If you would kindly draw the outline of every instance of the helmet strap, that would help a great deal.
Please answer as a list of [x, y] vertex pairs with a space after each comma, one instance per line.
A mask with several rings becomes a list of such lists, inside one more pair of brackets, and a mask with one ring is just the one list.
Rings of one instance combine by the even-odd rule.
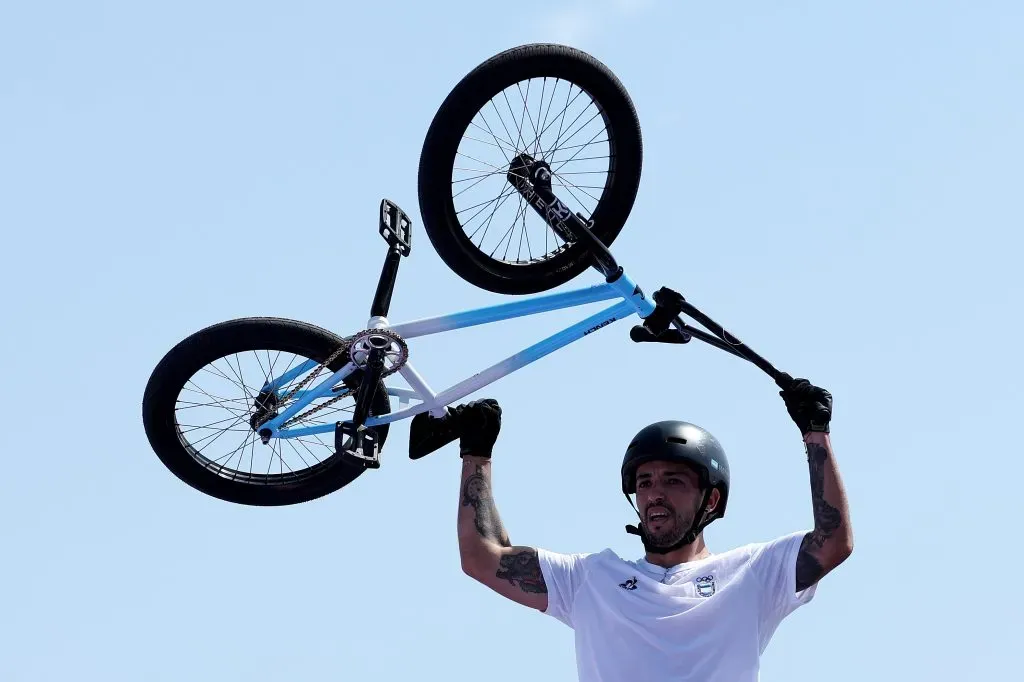
[[698, 513], [690, 527], [680, 540], [668, 547], [657, 546], [653, 545], [651, 539], [643, 525], [642, 517], [629, 495], [625, 495], [640, 520], [639, 526], [626, 525], [627, 533], [634, 534], [639, 536], [646, 551], [655, 554], [667, 554], [695, 541], [700, 532], [714, 519], [707, 517], [706, 510], [710, 495], [713, 488], [709, 487], [705, 489]]

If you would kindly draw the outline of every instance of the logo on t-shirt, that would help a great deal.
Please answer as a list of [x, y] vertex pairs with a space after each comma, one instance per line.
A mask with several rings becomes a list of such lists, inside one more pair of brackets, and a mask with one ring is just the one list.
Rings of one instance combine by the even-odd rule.
[[701, 597], [711, 597], [715, 592], [715, 582], [713, 574], [707, 576], [699, 577], [694, 581], [695, 583], [697, 595]]
[[626, 590], [633, 590], [637, 589], [637, 578], [634, 576], [619, 584], [620, 587]]

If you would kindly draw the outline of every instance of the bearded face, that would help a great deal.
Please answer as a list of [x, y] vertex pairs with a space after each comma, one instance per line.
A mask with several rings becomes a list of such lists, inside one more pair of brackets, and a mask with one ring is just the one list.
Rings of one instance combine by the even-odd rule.
[[[666, 547], [673, 545], [683, 538], [693, 524], [704, 495], [700, 488], [698, 474], [687, 465], [671, 462], [654, 461], [641, 464], [637, 469], [636, 482], [637, 507], [641, 514], [643, 525], [651, 541], [655, 546]], [[717, 495], [708, 507], [712, 508], [717, 499]]]

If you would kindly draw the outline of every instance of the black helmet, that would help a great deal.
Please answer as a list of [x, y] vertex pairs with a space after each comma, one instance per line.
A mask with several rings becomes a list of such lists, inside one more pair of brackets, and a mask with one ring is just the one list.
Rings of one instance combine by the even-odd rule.
[[[698, 533], [710, 522], [724, 516], [729, 490], [729, 465], [723, 448], [714, 436], [700, 427], [684, 421], [660, 421], [645, 427], [635, 435], [626, 449], [621, 468], [622, 491], [627, 497], [636, 492], [636, 470], [642, 463], [658, 460], [686, 463], [698, 473], [700, 487], [705, 491], [701, 508], [705, 508], [712, 489], [717, 488], [720, 493], [720, 500], [714, 513], [702, 520], [700, 513], [694, 520], [694, 524], [681, 542], [670, 548], [657, 548], [652, 551], [667, 552], [693, 541]], [[648, 550], [652, 550], [642, 529], [628, 526], [627, 531], [641, 535]]]

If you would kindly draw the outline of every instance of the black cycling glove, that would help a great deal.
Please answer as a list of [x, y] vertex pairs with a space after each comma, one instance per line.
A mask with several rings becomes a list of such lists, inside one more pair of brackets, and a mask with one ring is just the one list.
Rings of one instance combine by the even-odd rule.
[[460, 456], [469, 455], [490, 459], [500, 429], [501, 419], [501, 409], [497, 401], [493, 399], [475, 400], [465, 405], [460, 405], [453, 410], [458, 416], [460, 433]]
[[783, 374], [777, 382], [782, 389], [780, 393], [791, 417], [798, 427], [802, 435], [812, 432], [820, 432], [829, 433], [833, 399], [830, 393], [825, 389], [815, 386], [805, 379], [800, 378], [794, 379], [787, 374]]

